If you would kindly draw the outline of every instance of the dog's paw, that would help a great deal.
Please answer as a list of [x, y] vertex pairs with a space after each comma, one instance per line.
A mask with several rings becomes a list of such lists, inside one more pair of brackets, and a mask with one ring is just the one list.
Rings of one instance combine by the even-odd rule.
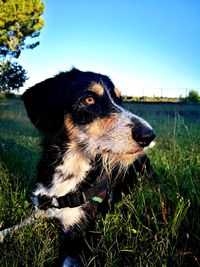
[[68, 256], [69, 257], [66, 257], [63, 263], [62, 267], [81, 267], [81, 266], [77, 260], [73, 258]]

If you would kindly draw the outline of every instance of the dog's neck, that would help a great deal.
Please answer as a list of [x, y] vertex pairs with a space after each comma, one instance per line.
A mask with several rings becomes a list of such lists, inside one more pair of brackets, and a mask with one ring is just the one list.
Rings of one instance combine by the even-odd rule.
[[[43, 183], [39, 183], [37, 188], [35, 192], [36, 195], [40, 194], [50, 196], [50, 197], [54, 196], [58, 197], [63, 196], [68, 193], [76, 191], [77, 188], [80, 183], [83, 182], [86, 177], [88, 172], [92, 169], [92, 165], [91, 160], [86, 152], [84, 152], [75, 142], [71, 142], [66, 145], [66, 150], [62, 156], [62, 161], [61, 161], [54, 165], [54, 167], [49, 175], [51, 175], [51, 178], [49, 177], [52, 183], [45, 187]], [[54, 145], [51, 150], [50, 148], [47, 154], [52, 153], [61, 153], [59, 147]]]

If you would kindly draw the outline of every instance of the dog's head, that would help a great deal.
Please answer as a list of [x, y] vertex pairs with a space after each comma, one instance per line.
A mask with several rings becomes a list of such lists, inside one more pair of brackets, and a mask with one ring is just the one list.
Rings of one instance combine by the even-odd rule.
[[25, 92], [22, 97], [25, 103], [28, 115], [33, 123], [43, 135], [49, 138], [56, 138], [59, 132], [65, 132], [69, 139], [68, 146], [73, 146], [86, 154], [91, 160], [100, 156], [103, 160], [104, 165], [111, 166], [120, 163], [120, 165], [126, 166], [147, 150], [155, 136], [153, 129], [145, 120], [127, 111], [121, 106], [122, 100], [119, 92], [109, 78], [103, 75], [91, 72], [83, 72], [73, 68], [71, 71], [61, 73], [54, 77], [37, 84]]

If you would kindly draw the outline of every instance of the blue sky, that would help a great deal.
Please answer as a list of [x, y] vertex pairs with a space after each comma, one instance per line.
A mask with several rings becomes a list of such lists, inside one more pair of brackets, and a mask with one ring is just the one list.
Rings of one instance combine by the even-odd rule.
[[39, 37], [40, 45], [33, 50], [24, 50], [18, 60], [28, 72], [29, 79], [24, 87], [28, 87], [49, 77], [63, 70], [68, 70], [73, 66], [85, 70], [89, 70], [106, 74], [111, 78], [124, 95], [146, 95], [150, 96], [157, 95], [178, 97], [181, 93], [184, 97], [191, 88], [200, 91], [200, 0], [59, 0], [45, 0], [46, 9], [44, 14], [45, 24]]

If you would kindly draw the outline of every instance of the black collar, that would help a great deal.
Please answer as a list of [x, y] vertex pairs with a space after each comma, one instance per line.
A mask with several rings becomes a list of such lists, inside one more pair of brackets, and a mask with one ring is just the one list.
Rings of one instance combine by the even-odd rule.
[[90, 188], [83, 191], [79, 190], [75, 192], [66, 194], [66, 195], [59, 197], [49, 197], [45, 195], [38, 195], [38, 208], [42, 210], [46, 210], [49, 208], [55, 208], [62, 209], [60, 208], [71, 207], [69, 208], [76, 207], [82, 205], [88, 201], [93, 201], [97, 203], [102, 203], [105, 198], [109, 197], [112, 186], [110, 182], [109, 174], [103, 173], [103, 175], [97, 178], [95, 183]]

